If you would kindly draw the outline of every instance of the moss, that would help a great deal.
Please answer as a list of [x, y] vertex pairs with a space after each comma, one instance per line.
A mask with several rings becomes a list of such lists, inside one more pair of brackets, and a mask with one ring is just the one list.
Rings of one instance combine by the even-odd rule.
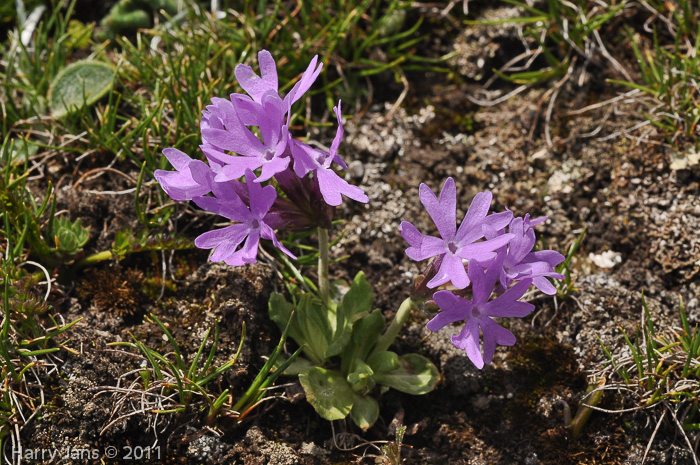
[[94, 270], [78, 284], [77, 290], [81, 299], [94, 304], [98, 309], [107, 309], [121, 316], [131, 316], [139, 312], [141, 304], [144, 300], [144, 293], [142, 289], [146, 281], [142, 272], [135, 269], [126, 269], [118, 266], [114, 268], [106, 268]]

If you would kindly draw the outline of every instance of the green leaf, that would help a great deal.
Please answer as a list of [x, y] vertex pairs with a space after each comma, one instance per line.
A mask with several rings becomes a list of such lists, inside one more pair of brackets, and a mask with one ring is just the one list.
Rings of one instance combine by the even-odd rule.
[[[363, 272], [359, 272], [354, 279], [349, 290], [346, 291], [341, 301], [337, 306], [333, 306], [329, 310], [329, 323], [333, 324], [333, 334], [324, 357], [328, 358], [340, 354], [349, 342], [352, 333], [353, 323], [367, 315], [371, 311], [373, 302], [373, 296], [370, 285], [366, 280]], [[334, 287], [336, 292], [340, 292], [340, 287], [337, 282]]]
[[399, 358], [396, 353], [389, 351], [383, 351], [370, 356], [367, 363], [375, 373], [386, 373], [398, 369], [400, 366]]
[[67, 217], [61, 217], [56, 221], [55, 228], [55, 236], [56, 248], [64, 255], [75, 255], [87, 242], [89, 238], [90, 227], [82, 227], [81, 219], [77, 219], [73, 224]]
[[356, 323], [353, 327], [351, 340], [343, 352], [341, 370], [344, 373], [349, 373], [354, 370], [355, 363], [358, 361], [364, 361], [375, 345], [378, 339], [386, 326], [385, 319], [379, 310], [376, 310]]
[[379, 414], [379, 406], [377, 400], [370, 396], [355, 396], [355, 397], [352, 409], [350, 413], [353, 421], [356, 425], [365, 430], [372, 426], [377, 419]]
[[74, 19], [70, 19], [66, 33], [67, 33], [68, 37], [65, 43], [66, 48], [74, 48], [85, 49], [89, 48], [91, 36], [94, 28], [94, 24], [84, 24], [78, 20]]
[[426, 358], [417, 354], [408, 354], [399, 357], [400, 367], [387, 373], [377, 373], [374, 377], [375, 381], [379, 384], [393, 388], [400, 391], [415, 395], [425, 394], [433, 390], [439, 378], [439, 374], [435, 365]]
[[[10, 143], [5, 146], [0, 150], [0, 154], [3, 160], [9, 159], [11, 163], [23, 163], [38, 152], [39, 146], [25, 139], [10, 139]], [[5, 153], [9, 150], [9, 154]]]
[[354, 366], [354, 371], [348, 374], [347, 381], [353, 390], [355, 392], [361, 395], [366, 395], [376, 384], [372, 377], [374, 373], [371, 367], [360, 360], [356, 360]]
[[283, 295], [278, 293], [272, 293], [268, 303], [268, 310], [270, 318], [275, 322], [283, 332], [289, 322], [288, 336], [295, 340], [300, 346], [304, 345], [305, 341], [303, 336], [303, 332], [298, 322], [298, 313], [290, 320], [294, 307], [291, 303], [287, 302]]
[[322, 303], [319, 299], [312, 295], [307, 293], [302, 296], [296, 307], [297, 311], [295, 318], [299, 323], [302, 333], [303, 342], [297, 341], [305, 345], [304, 351], [316, 365], [322, 365], [327, 358], [326, 355], [329, 344], [329, 339], [332, 338], [332, 330], [328, 321], [327, 316]]
[[115, 75], [114, 69], [109, 64], [95, 61], [79, 61], [68, 66], [58, 73], [50, 85], [48, 98], [52, 116], [57, 119], [61, 118], [80, 109], [85, 105], [90, 105], [95, 103], [111, 89]]
[[355, 355], [360, 360], [365, 360], [376, 342], [386, 327], [386, 321], [380, 310], [376, 310], [355, 324], [353, 329], [352, 340], [356, 350]]
[[298, 375], [300, 382], [306, 394], [307, 400], [321, 417], [327, 420], [339, 420], [345, 418], [350, 412], [353, 406], [355, 395], [343, 376], [336, 371], [328, 370], [318, 367], [312, 367], [307, 373]]
[[[289, 376], [294, 376], [302, 374], [308, 372], [308, 370], [314, 366], [308, 359], [299, 356], [294, 360], [290, 364], [284, 371], [282, 375]], [[275, 365], [276, 369], [283, 364], [287, 360], [282, 356], [280, 356], [277, 363]]]
[[350, 289], [345, 295], [343, 299], [342, 304], [347, 321], [351, 324], [363, 317], [371, 312], [373, 303], [374, 296], [372, 292], [371, 286], [366, 280], [363, 272], [359, 272], [354, 279]]

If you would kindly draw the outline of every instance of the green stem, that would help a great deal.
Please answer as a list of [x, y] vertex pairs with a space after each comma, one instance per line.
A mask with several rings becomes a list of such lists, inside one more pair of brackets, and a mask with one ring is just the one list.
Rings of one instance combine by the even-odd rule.
[[384, 334], [382, 334], [378, 340], [372, 353], [370, 356], [380, 352], [386, 351], [396, 338], [400, 330], [408, 319], [411, 310], [417, 307], [416, 303], [409, 297], [404, 300], [400, 306], [394, 318]]
[[318, 268], [318, 288], [320, 297], [324, 305], [328, 306], [330, 301], [330, 294], [328, 273], [329, 263], [329, 259], [328, 255], [329, 249], [328, 234], [328, 230], [324, 228], [318, 228], [319, 255]]
[[[582, 401], [580, 406], [574, 418], [568, 426], [572, 434], [573, 439], [578, 439], [582, 432], [584, 426], [588, 420], [593, 410], [590, 408]], [[588, 405], [595, 407], [599, 404], [602, 399], [604, 391], [601, 389], [605, 384], [605, 377], [589, 385], [586, 392], [586, 396], [595, 389], [600, 389], [591, 395], [587, 402]]]
[[114, 257], [111, 251], [102, 251], [104, 252], [99, 252], [86, 257], [81, 260], [74, 266], [74, 270], [79, 270], [83, 268], [103, 261], [110, 260]]

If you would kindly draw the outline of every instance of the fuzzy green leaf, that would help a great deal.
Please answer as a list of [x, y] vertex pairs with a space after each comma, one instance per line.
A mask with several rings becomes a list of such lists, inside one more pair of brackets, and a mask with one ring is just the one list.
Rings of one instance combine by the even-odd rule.
[[379, 414], [379, 406], [377, 400], [370, 396], [355, 396], [355, 397], [352, 409], [350, 413], [353, 421], [356, 425], [365, 430], [372, 426], [377, 419]]
[[366, 280], [363, 272], [359, 272], [353, 280], [351, 288], [345, 295], [342, 302], [343, 307], [347, 321], [351, 324], [363, 317], [371, 312], [373, 303], [374, 296], [372, 292], [371, 286]]
[[288, 336], [295, 340], [300, 346], [305, 343], [302, 329], [299, 324], [298, 315], [297, 313], [292, 319], [292, 312], [294, 311], [294, 307], [291, 303], [287, 302], [283, 295], [278, 293], [272, 293], [268, 303], [268, 310], [270, 318], [277, 324], [280, 330], [284, 330], [289, 322]]
[[308, 372], [308, 370], [314, 366], [308, 359], [302, 357], [298, 357], [292, 361], [290, 365], [286, 368], [283, 374], [288, 376], [299, 375]]
[[[350, 288], [344, 295], [340, 304], [330, 309], [329, 318], [334, 320], [333, 336], [329, 343], [325, 356], [328, 358], [340, 354], [349, 342], [352, 333], [353, 323], [359, 319], [367, 315], [371, 310], [373, 302], [373, 295], [370, 284], [366, 280], [363, 272], [359, 272], [354, 279]], [[339, 285], [335, 287], [339, 290]]]
[[304, 344], [304, 351], [316, 365], [322, 365], [327, 357], [326, 355], [329, 344], [329, 340], [332, 336], [332, 331], [322, 304], [320, 300], [311, 294], [304, 294], [296, 307], [297, 312], [294, 318], [298, 321], [302, 331], [302, 340], [296, 340], [300, 345]]
[[95, 61], [80, 61], [70, 65], [62, 70], [53, 80], [49, 90], [49, 102], [52, 116], [57, 119], [61, 118], [80, 109], [85, 105], [90, 105], [95, 103], [111, 89], [115, 75], [114, 69], [109, 64]]
[[400, 391], [415, 395], [425, 394], [433, 390], [439, 378], [439, 374], [435, 365], [426, 358], [417, 354], [408, 354], [399, 357], [400, 367], [387, 373], [381, 373], [375, 374], [374, 380], [379, 384], [393, 388]]
[[399, 358], [396, 353], [389, 351], [383, 351], [370, 356], [367, 363], [375, 373], [386, 373], [398, 369], [400, 366]]
[[342, 354], [342, 361], [341, 372], [346, 373], [353, 371], [356, 362], [365, 360], [386, 327], [385, 319], [379, 310], [376, 310], [356, 323], [353, 327], [351, 340], [345, 349]]
[[348, 374], [347, 381], [353, 390], [355, 392], [361, 395], [367, 394], [376, 384], [372, 377], [374, 373], [371, 367], [360, 360], [356, 360], [354, 366], [354, 371]]
[[355, 395], [343, 376], [336, 371], [328, 370], [318, 367], [312, 367], [307, 373], [299, 375], [300, 382], [306, 394], [307, 400], [321, 417], [327, 420], [339, 420], [345, 418], [350, 412], [353, 406]]

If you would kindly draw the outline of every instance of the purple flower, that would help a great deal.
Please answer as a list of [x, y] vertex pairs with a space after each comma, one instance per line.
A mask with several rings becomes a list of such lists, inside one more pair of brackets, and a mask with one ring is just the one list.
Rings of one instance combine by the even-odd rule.
[[259, 101], [264, 94], [269, 91], [278, 92], [278, 78], [276, 64], [270, 53], [266, 50], [261, 50], [258, 54], [258, 60], [261, 76], [256, 75], [250, 66], [243, 64], [238, 64], [235, 69], [234, 73], [239, 84], [254, 100]]
[[[261, 50], [258, 55], [260, 76], [256, 75], [250, 66], [239, 64], [235, 70], [236, 79], [248, 95], [234, 93], [230, 95], [230, 100], [213, 98], [202, 119], [201, 131], [204, 142], [201, 147], [209, 160], [217, 165], [216, 182], [222, 182], [238, 179], [249, 169], [254, 170], [262, 168], [255, 182], [263, 182], [286, 170], [290, 162], [289, 153], [289, 143], [291, 139], [288, 128], [292, 104], [300, 98], [311, 86], [322, 69], [322, 63], [317, 66], [318, 60], [316, 55], [300, 79], [283, 100], [278, 94], [278, 76], [275, 62], [268, 50]], [[247, 126], [255, 126], [259, 128], [261, 141]], [[229, 155], [227, 151], [241, 156]]]
[[[531, 279], [533, 284], [542, 292], [549, 295], [556, 295], [556, 289], [547, 278], [564, 279], [563, 275], [554, 271], [554, 267], [565, 260], [564, 256], [558, 252], [552, 250], [532, 251], [536, 242], [535, 232], [532, 227], [546, 220], [546, 216], [531, 221], [528, 214], [527, 216], [513, 218], [508, 227], [508, 232], [514, 236], [510, 243], [497, 251], [503, 264], [499, 279], [501, 287], [506, 289], [512, 282], [524, 279]], [[503, 232], [490, 227], [486, 227], [486, 238], [494, 238], [500, 236]]]
[[505, 234], [480, 242], [475, 242], [484, 237], [484, 226], [497, 230], [502, 229], [509, 224], [512, 217], [512, 212], [504, 212], [487, 216], [492, 198], [491, 192], [487, 191], [479, 193], [475, 196], [459, 228], [456, 225], [456, 188], [454, 180], [450, 176], [444, 184], [438, 200], [429, 187], [422, 183], [419, 192], [420, 200], [436, 225], [441, 238], [424, 235], [412, 224], [404, 220], [400, 226], [401, 233], [410, 246], [405, 252], [411, 259], [419, 261], [434, 257], [441, 261], [439, 270], [427, 285], [431, 289], [451, 281], [454, 287], [464, 289], [469, 285], [470, 279], [464, 266], [463, 260], [491, 261], [495, 256], [495, 250], [505, 245], [513, 238], [513, 234]]
[[213, 174], [209, 166], [205, 163], [199, 160], [193, 160], [186, 154], [181, 151], [174, 148], [166, 148], [162, 152], [177, 171], [156, 170], [154, 176], [159, 183], [168, 195], [175, 200], [181, 201], [190, 200], [196, 197], [205, 195], [211, 192], [211, 186], [213, 183]]
[[[275, 246], [292, 258], [297, 258], [278, 241], [271, 227], [268, 223], [268, 212], [277, 196], [274, 186], [262, 186], [254, 181], [254, 174], [248, 169], [245, 174], [250, 209], [235, 191], [243, 185], [236, 180], [219, 187], [218, 197], [197, 197], [193, 199], [197, 205], [204, 209], [228, 218], [237, 223], [224, 228], [206, 232], [195, 239], [195, 244], [198, 248], [207, 249], [215, 249], [210, 259], [215, 262], [223, 261], [229, 265], [238, 266], [250, 263], [256, 263], [257, 252], [260, 238], [271, 240]], [[244, 246], [238, 248], [245, 241]]]
[[[534, 305], [518, 301], [531, 284], [530, 280], [522, 280], [493, 300], [488, 300], [499, 278], [502, 262], [496, 259], [485, 271], [475, 260], [468, 263], [468, 272], [472, 282], [472, 301], [462, 298], [449, 291], [439, 291], [434, 294], [433, 298], [442, 311], [435, 316], [427, 325], [429, 330], [438, 331], [450, 323], [465, 320], [465, 326], [459, 334], [452, 336], [451, 340], [456, 347], [464, 350], [469, 358], [477, 368], [482, 369], [484, 365], [491, 362], [497, 345], [513, 346], [517, 340], [511, 332], [493, 321], [491, 317], [524, 317], [534, 310]], [[480, 343], [480, 330], [483, 335], [483, 356]]]
[[[289, 109], [275, 92], [267, 92], [261, 98], [261, 102], [249, 102], [248, 111], [254, 115], [262, 137], [262, 141], [252, 133], [239, 117], [239, 108], [228, 99], [212, 98], [213, 105], [206, 106], [210, 115], [205, 115], [206, 121], [201, 130], [204, 143], [201, 147], [209, 159], [222, 166], [214, 180], [221, 182], [237, 179], [243, 176], [246, 170], [253, 170], [262, 167], [261, 174], [255, 181], [261, 182], [269, 179], [277, 173], [285, 170], [289, 164], [290, 160], [286, 153], [289, 139], [288, 127], [283, 120]], [[229, 151], [243, 156], [227, 155], [224, 151]]]
[[338, 125], [336, 135], [328, 152], [315, 149], [297, 140], [291, 140], [291, 153], [294, 160], [294, 171], [298, 177], [302, 178], [308, 173], [313, 171], [323, 198], [328, 205], [337, 206], [342, 203], [342, 195], [363, 203], [370, 201], [362, 189], [349, 183], [332, 170], [331, 166], [334, 161], [344, 168], [348, 168], [336, 152], [344, 134], [342, 123], [340, 103], [333, 109], [337, 117]]
[[[278, 78], [276, 64], [270, 53], [266, 50], [261, 50], [258, 54], [258, 60], [261, 76], [256, 75], [251, 67], [244, 64], [240, 64], [236, 66], [234, 73], [240, 85], [255, 102], [262, 102], [263, 96], [271, 91], [278, 94]], [[314, 57], [300, 79], [284, 99], [285, 106], [290, 106], [300, 98], [312, 85], [320, 73], [324, 63], [318, 64], [318, 55]], [[234, 94], [232, 100], [245, 96], [238, 94]]]

